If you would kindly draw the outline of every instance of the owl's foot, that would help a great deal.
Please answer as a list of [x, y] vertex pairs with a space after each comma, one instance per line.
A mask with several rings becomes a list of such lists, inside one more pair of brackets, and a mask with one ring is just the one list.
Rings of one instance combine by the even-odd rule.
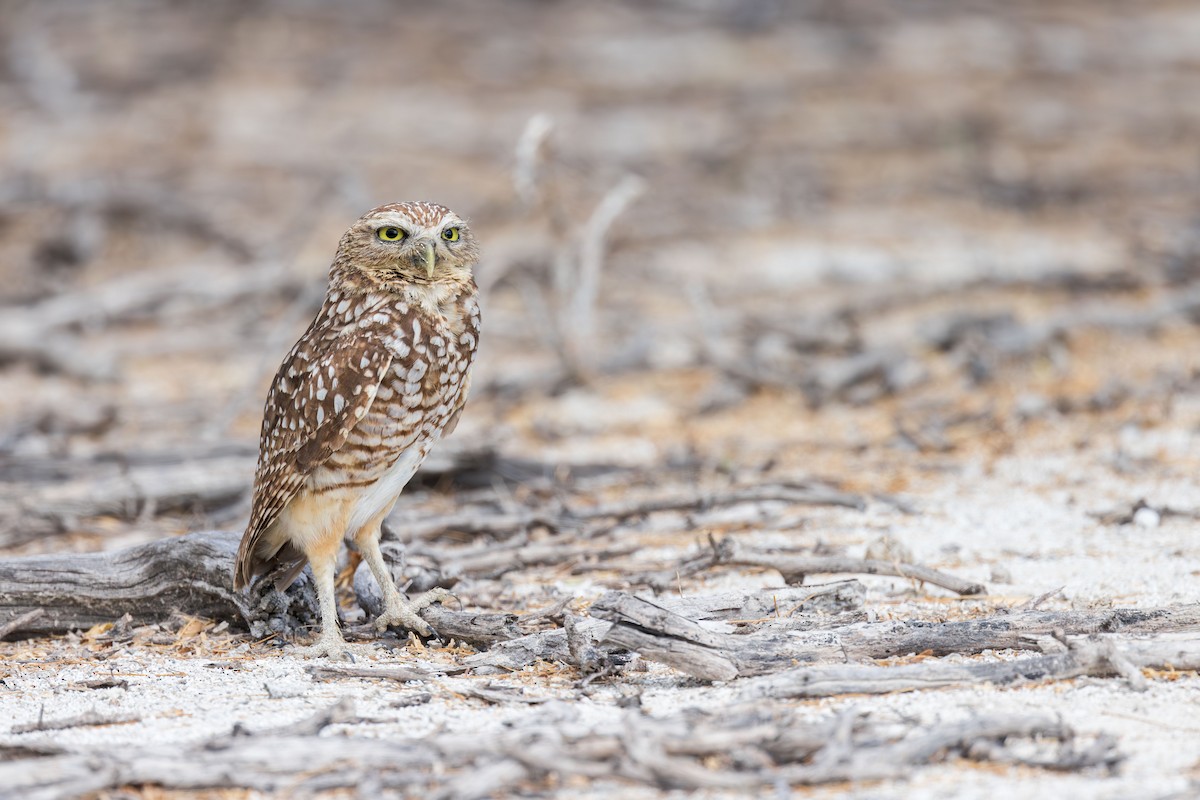
[[434, 603], [440, 602], [452, 596], [446, 589], [437, 587], [408, 600], [398, 593], [388, 598], [384, 611], [375, 621], [376, 630], [382, 633], [391, 625], [399, 625], [420, 635], [427, 637], [433, 634], [432, 628], [416, 613]]
[[331, 633], [323, 632], [315, 643], [307, 647], [297, 648], [293, 653], [299, 657], [314, 658], [326, 657], [336, 660], [347, 660], [353, 662], [359, 659], [364, 659], [374, 652], [374, 646], [367, 644], [350, 644], [345, 641], [340, 632], [335, 630]]

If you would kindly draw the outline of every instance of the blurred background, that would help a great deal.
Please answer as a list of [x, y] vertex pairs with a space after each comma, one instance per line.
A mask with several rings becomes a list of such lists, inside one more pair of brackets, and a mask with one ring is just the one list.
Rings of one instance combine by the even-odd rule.
[[246, 514], [263, 394], [279, 361], [319, 305], [339, 234], [369, 207], [406, 198], [437, 201], [470, 218], [484, 247], [485, 336], [468, 413], [424, 485], [505, 485], [520, 504], [522, 476], [624, 472], [606, 491], [684, 479], [706, 485], [813, 477], [866, 493], [949, 491], [1013, 453], [1069, 454], [1075, 479], [1123, 489], [1114, 506], [1194, 474], [1200, 379], [1200, 8], [1190, 2], [1044, 2], [704, 0], [445, 2], [0, 2], [0, 550], [97, 549], [208, 526], [237, 527]]

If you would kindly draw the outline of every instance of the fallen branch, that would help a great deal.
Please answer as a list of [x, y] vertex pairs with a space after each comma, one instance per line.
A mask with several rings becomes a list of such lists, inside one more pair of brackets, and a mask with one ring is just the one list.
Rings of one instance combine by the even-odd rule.
[[1186, 632], [1200, 627], [1200, 604], [1144, 609], [1107, 609], [1095, 611], [1037, 611], [1001, 614], [980, 619], [942, 622], [899, 620], [856, 624], [810, 634], [798, 633], [792, 635], [799, 642], [807, 641], [827, 646], [833, 641], [846, 661], [859, 661], [922, 653], [940, 656], [953, 653], [972, 654], [986, 650], [1036, 649], [1038, 638], [1053, 635], [1089, 635], [1098, 633], [1149, 634]]
[[1191, 670], [1200, 669], [1200, 638], [1191, 637], [1178, 639], [1162, 637], [1150, 641], [1099, 636], [1075, 639], [1057, 652], [1005, 661], [963, 664], [947, 664], [933, 661], [897, 666], [873, 666], [859, 665], [798, 667], [775, 674], [752, 679], [741, 685], [740, 696], [744, 698], [770, 698], [823, 697], [847, 694], [878, 694], [975, 685], [1011, 686], [1024, 683], [1071, 679], [1083, 676], [1109, 677], [1127, 672], [1129, 668]]
[[919, 565], [836, 556], [798, 556], [764, 553], [744, 553], [725, 563], [772, 568], [778, 570], [789, 583], [803, 583], [806, 576], [813, 574], [858, 574], [903, 577], [945, 588], [960, 595], [967, 596], [985, 594], [987, 589], [983, 584], [969, 581]]
[[360, 678], [406, 682], [411, 681], [425, 681], [430, 679], [431, 674], [427, 671], [400, 666], [345, 666], [325, 664], [319, 664], [308, 668], [308, 672], [315, 680], [324, 680], [354, 678]]
[[30, 625], [41, 617], [46, 611], [41, 608], [35, 608], [24, 613], [20, 613], [11, 619], [4, 623], [0, 624], [0, 641], [15, 632], [28, 629]]
[[[693, 574], [715, 565], [730, 565], [763, 567], [777, 570], [788, 583], [803, 583], [806, 577], [813, 574], [859, 574], [903, 577], [942, 587], [964, 596], [986, 594], [986, 588], [983, 584], [969, 581], [920, 565], [869, 559], [858, 559], [845, 556], [813, 556], [747, 549], [730, 537], [717, 541], [710, 537], [710, 550], [684, 562], [687, 574]], [[646, 574], [642, 579], [660, 589], [667, 588], [660, 585], [669, 571]]]
[[[438, 570], [444, 575], [455, 577], [469, 575], [474, 579], [496, 578], [511, 572], [535, 566], [587, 561], [594, 563], [636, 551], [639, 547], [633, 542], [602, 547], [582, 542], [577, 534], [564, 534], [533, 542], [522, 539], [510, 542], [494, 543], [479, 547], [451, 549], [424, 547], [415, 548], [403, 556], [424, 557], [436, 562]], [[393, 547], [389, 553], [394, 564], [400, 561], [401, 551]]]
[[534, 715], [512, 727], [476, 736], [453, 732], [406, 740], [317, 735], [328, 723], [354, 724], [353, 712], [339, 704], [312, 723], [258, 735], [248, 733], [199, 744], [123, 748], [37, 758], [11, 752], [13, 759], [0, 762], [0, 784], [21, 797], [95, 793], [131, 784], [190, 791], [240, 789], [298, 794], [358, 786], [369, 775], [375, 788], [446, 800], [472, 800], [502, 794], [522, 783], [526, 792], [601, 780], [668, 790], [761, 789], [774, 786], [901, 778], [926, 765], [960, 757], [1069, 770], [1114, 766], [1121, 758], [1104, 736], [1080, 747], [1070, 727], [1045, 715], [979, 717], [924, 729], [912, 722], [871, 724], [852, 711], [818, 722], [800, 710], [757, 704], [700, 712], [692, 710], [656, 717], [632, 710], [598, 721], [567, 705]]
[[[653, 601], [671, 615], [710, 622], [724, 621], [732, 624], [786, 620], [791, 631], [813, 628], [831, 614], [853, 614], [862, 606], [864, 591], [863, 586], [854, 580], [819, 586], [760, 590], [755, 592], [735, 591], [714, 593], [683, 598], [663, 598]], [[620, 654], [622, 646], [602, 644], [612, 625], [603, 618], [605, 600], [621, 593], [609, 593], [593, 607], [593, 618], [573, 619], [575, 649], [572, 649], [572, 630], [560, 629], [532, 633], [494, 644], [486, 652], [466, 657], [464, 664], [479, 673], [494, 670], [518, 670], [540, 661], [559, 662], [576, 665], [588, 672], [598, 668], [618, 668], [629, 661], [628, 656]], [[737, 643], [747, 638], [738, 636]]]
[[614, 624], [603, 635], [601, 645], [635, 651], [645, 657], [705, 680], [722, 680], [773, 673], [803, 663], [863, 661], [919, 653], [942, 655], [953, 653], [972, 654], [991, 649], [1038, 649], [1038, 639], [1052, 634], [1079, 635], [1098, 633], [1170, 633], [1194, 630], [1200, 621], [1200, 606], [1194, 605], [1149, 609], [1119, 609], [1094, 612], [1028, 612], [1000, 615], [978, 620], [936, 623], [913, 621], [865, 623], [808, 632], [795, 629], [791, 617], [769, 622], [756, 632], [742, 635], [713, 631], [672, 611], [664, 601], [654, 601], [620, 592], [609, 592], [592, 605], [591, 614]]

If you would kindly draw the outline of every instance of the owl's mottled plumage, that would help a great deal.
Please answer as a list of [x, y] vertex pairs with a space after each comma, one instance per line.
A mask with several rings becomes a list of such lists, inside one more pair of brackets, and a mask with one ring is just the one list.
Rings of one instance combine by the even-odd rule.
[[384, 590], [387, 607], [378, 625], [400, 622], [425, 633], [429, 630], [395, 588], [378, 549], [380, 525], [435, 441], [454, 428], [467, 396], [470, 369], [478, 342], [480, 315], [472, 269], [479, 252], [466, 223], [443, 206], [425, 202], [384, 205], [367, 213], [343, 235], [330, 274], [330, 287], [320, 312], [281, 364], [268, 395], [263, 419], [251, 517], [238, 554], [234, 585], [241, 589], [261, 573], [276, 572], [280, 586], [290, 583], [308, 562], [312, 564], [322, 603], [321, 653], [344, 650], [332, 597], [334, 565], [343, 537], [353, 538]]

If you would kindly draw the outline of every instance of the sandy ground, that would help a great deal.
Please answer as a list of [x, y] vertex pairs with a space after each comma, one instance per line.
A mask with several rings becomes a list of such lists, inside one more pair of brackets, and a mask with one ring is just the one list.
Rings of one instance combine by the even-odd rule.
[[[503, 676], [446, 677], [409, 685], [353, 679], [315, 681], [306, 670], [313, 662], [227, 634], [207, 635], [199, 624], [166, 646], [111, 645], [99, 640], [40, 640], [3, 645], [5, 677], [0, 682], [0, 717], [16, 724], [66, 717], [92, 710], [137, 718], [128, 724], [41, 733], [0, 733], [3, 744], [53, 743], [73, 750], [117, 744], [139, 747], [204, 741], [240, 726], [252, 731], [284, 727], [348, 697], [363, 722], [328, 728], [323, 735], [416, 738], [438, 731], [477, 736], [554, 707], [547, 705], [493, 705], [463, 695], [471, 684], [520, 686], [527, 696], [566, 703], [586, 721], [617, 714], [619, 700], [638, 693], [646, 713], [659, 714], [689, 707], [718, 708], [737, 699], [738, 683], [702, 686], [658, 666], [580, 690], [571, 669], [546, 665]], [[1182, 508], [1200, 506], [1200, 491], [1186, 483], [1154, 477], [1130, 480], [1114, 476], [1104, 463], [1111, 453], [1104, 446], [1065, 458], [1051, 452], [1010, 454], [962, 482], [931, 478], [928, 489], [904, 495], [920, 510], [910, 515], [878, 502], [864, 512], [824, 510], [810, 514], [803, 532], [834, 544], [870, 541], [885, 532], [912, 549], [919, 560], [989, 583], [993, 594], [974, 601], [931, 595], [897, 579], [866, 578], [869, 609], [880, 618], [960, 618], [1019, 603], [1062, 585], [1062, 592], [1045, 607], [1146, 606], [1200, 602], [1200, 552], [1189, 536], [1193, 521], [1170, 518], [1123, 526], [1098, 524], [1091, 511], [1103, 510], [1116, 493]], [[1126, 758], [1117, 774], [1059, 774], [958, 762], [922, 769], [910, 780], [894, 784], [839, 785], [796, 792], [801, 797], [983, 797], [1006, 791], [1087, 798], [1161, 798], [1193, 792], [1200, 751], [1200, 728], [1195, 721], [1200, 685], [1194, 675], [1156, 673], [1145, 693], [1132, 692], [1119, 680], [1079, 680], [1011, 690], [984, 687], [864, 698], [850, 697], [799, 703], [815, 720], [854, 707], [873, 720], [919, 720], [923, 726], [988, 712], [1052, 712], [1084, 735], [1113, 734]], [[463, 651], [412, 649], [394, 641], [372, 658], [378, 663], [452, 665]], [[778, 575], [726, 574], [706, 583], [707, 588], [779, 585]], [[578, 796], [659, 796], [650, 790], [597, 783]], [[553, 587], [592, 600], [604, 587], [595, 581], [568, 580]], [[77, 684], [106, 676], [127, 682], [122, 688], [84, 689]], [[396, 703], [419, 692], [430, 692], [429, 702], [397, 709]], [[984, 654], [977, 659], [1013, 657], [1011, 653]]]

